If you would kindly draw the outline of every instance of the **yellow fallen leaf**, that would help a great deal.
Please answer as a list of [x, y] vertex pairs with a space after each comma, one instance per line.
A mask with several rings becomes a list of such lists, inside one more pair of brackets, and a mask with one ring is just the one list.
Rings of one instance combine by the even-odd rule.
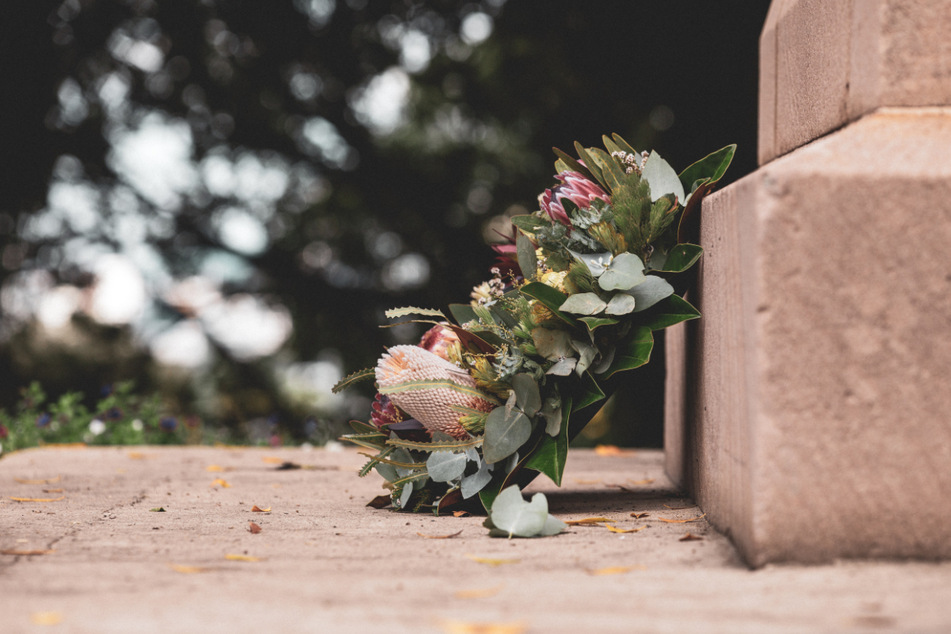
[[616, 566], [587, 571], [592, 575], [597, 576], [623, 574], [631, 571], [640, 570], [646, 570], [646, 566], [640, 565], [635, 565], [631, 566]]
[[36, 612], [31, 614], [31, 623], [38, 625], [57, 625], [61, 623], [63, 619], [61, 612]]
[[51, 549], [45, 550], [27, 550], [9, 549], [0, 550], [0, 555], [25, 556], [30, 556], [51, 554], [55, 551]]
[[226, 468], [216, 464], [211, 464], [213, 465], [208, 465], [205, 469], [206, 471], [211, 472], [223, 472], [227, 470]]
[[594, 450], [595, 454], [601, 456], [616, 456], [631, 455], [636, 453], [634, 450], [624, 449], [614, 445], [597, 445]]
[[40, 485], [52, 484], [61, 481], [61, 476], [55, 476], [55, 477], [44, 479], [32, 479], [14, 478], [15, 481], [22, 484]]
[[629, 481], [628, 484], [632, 486], [641, 486], [650, 484], [656, 481], [654, 478], [646, 478], [641, 480], [633, 481]]
[[272, 512], [271, 511], [271, 507], [264, 508], [264, 509], [261, 508], [256, 505], [254, 505], [251, 510], [251, 512], [268, 513]]
[[684, 519], [656, 518], [661, 521], [667, 523], [688, 523], [697, 521], [705, 517], [706, 513], [705, 513], [697, 517], [686, 519]]
[[649, 517], [650, 514], [647, 512], [643, 512], [639, 513], [635, 512], [631, 512], [629, 517], [632, 517], [636, 519], [640, 519], [642, 518]]
[[65, 496], [61, 496], [56, 498], [39, 498], [17, 497], [12, 497], [12, 495], [9, 499], [19, 502], [52, 502], [59, 501], [65, 499]]
[[574, 520], [564, 520], [567, 525], [598, 525], [604, 523], [613, 523], [617, 521], [604, 517], [590, 517]]
[[209, 486], [216, 487], [214, 486], [219, 486], [223, 488], [228, 488], [232, 486], [227, 482], [224, 479], [218, 478], [213, 481], [213, 483]]
[[151, 457], [150, 455], [141, 452], [135, 451], [131, 451], [127, 454], [130, 459], [141, 460], [139, 459], [145, 459]]
[[274, 456], [262, 456], [262, 462], [269, 464], [282, 464], [286, 461], [282, 458]]
[[461, 530], [454, 533], [442, 535], [430, 535], [419, 532], [415, 533], [420, 537], [428, 539], [450, 539], [458, 536], [463, 532]]
[[703, 537], [688, 532], [682, 537], [677, 541], [696, 541], [703, 540]]
[[43, 489], [44, 494], [45, 493], [61, 493], [65, 490], [62, 488], [51, 488], [47, 489]]
[[586, 485], [590, 485], [602, 483], [600, 479], [583, 479], [575, 478], [572, 480], [578, 484]]
[[503, 623], [482, 622], [484, 623], [449, 620], [445, 620], [441, 622], [441, 627], [446, 634], [521, 634], [527, 631], [527, 627], [523, 622]]
[[629, 529], [622, 529], [609, 525], [604, 526], [610, 531], [616, 533], [635, 533], [647, 528], [647, 525], [642, 526], [637, 528]]
[[503, 585], [499, 585], [491, 588], [479, 589], [459, 590], [454, 593], [454, 597], [461, 599], [468, 599], [487, 598], [496, 595], [503, 587]]
[[254, 562], [262, 561], [257, 557], [239, 554], [226, 554], [224, 559], [231, 561]]
[[[472, 516], [470, 515], [472, 514], [467, 511], [462, 510], [458, 510], [453, 512], [453, 516], [456, 517], [465, 517]], [[388, 499], [389, 499], [390, 496], [384, 496]]]
[[503, 565], [519, 563], [520, 559], [486, 558], [470, 554], [466, 554], [466, 557], [475, 562], [495, 567]]
[[174, 571], [183, 574], [197, 574], [206, 572], [210, 571], [210, 568], [197, 566], [193, 566], [173, 564], [169, 564], [169, 567]]

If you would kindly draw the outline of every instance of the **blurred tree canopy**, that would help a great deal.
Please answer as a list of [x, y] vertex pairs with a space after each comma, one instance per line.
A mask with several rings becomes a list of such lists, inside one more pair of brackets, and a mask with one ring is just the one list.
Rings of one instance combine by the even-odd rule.
[[[50, 389], [98, 392], [100, 385], [127, 378], [168, 393], [171, 405], [232, 425], [256, 418], [280, 419], [298, 438], [311, 433], [314, 422], [364, 415], [365, 399], [330, 396], [328, 389], [342, 373], [371, 365], [384, 346], [417, 339], [421, 330], [405, 327], [379, 329], [385, 308], [408, 305], [435, 307], [466, 300], [472, 286], [485, 278], [495, 256], [485, 244], [507, 231], [506, 216], [533, 210], [538, 194], [553, 183], [551, 146], [596, 145], [603, 133], [617, 132], [641, 148], [654, 148], [678, 169], [731, 142], [740, 144], [730, 181], [755, 168], [758, 38], [769, 2], [648, 2], [336, 0], [69, 0], [5, 2], [0, 30], [4, 86], [0, 98], [0, 289], [0, 407], [14, 402], [17, 388], [36, 378]], [[655, 358], [637, 390], [656, 431], [662, 400], [663, 360]]]

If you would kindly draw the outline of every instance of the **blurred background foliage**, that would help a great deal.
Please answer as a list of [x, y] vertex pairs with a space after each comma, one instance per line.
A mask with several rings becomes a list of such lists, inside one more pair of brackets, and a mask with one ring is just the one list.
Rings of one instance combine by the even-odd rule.
[[[385, 345], [417, 341], [422, 330], [410, 326], [382, 329], [385, 308], [408, 305], [440, 308], [467, 299], [472, 286], [486, 279], [495, 255], [486, 245], [508, 231], [507, 216], [535, 209], [537, 195], [553, 183], [551, 146], [598, 145], [602, 133], [618, 132], [640, 148], [656, 148], [677, 170], [730, 142], [740, 145], [728, 182], [755, 168], [758, 39], [769, 1], [700, 3], [688, 0], [623, 1], [205, 0], [13, 0], [4, 3], [0, 25], [3, 83], [0, 99], [0, 407], [13, 407], [20, 389], [37, 379], [49, 394], [77, 391], [97, 396], [106, 385], [133, 379], [141, 392], [160, 392], [163, 410], [256, 437], [273, 437], [275, 428], [293, 441], [331, 437], [349, 417], [366, 418], [369, 394], [332, 395], [328, 389], [345, 373], [373, 364]], [[663, 361], [661, 347], [613, 404], [612, 416], [596, 418], [587, 440], [654, 446], [661, 444]]]

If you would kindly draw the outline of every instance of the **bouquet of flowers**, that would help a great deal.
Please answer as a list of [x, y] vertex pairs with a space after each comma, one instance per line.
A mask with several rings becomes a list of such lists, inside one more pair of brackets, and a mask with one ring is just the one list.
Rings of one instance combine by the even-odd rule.
[[449, 316], [439, 310], [410, 307], [387, 311], [387, 317], [432, 324], [418, 345], [391, 346], [373, 367], [349, 375], [333, 391], [374, 378], [377, 392], [368, 421], [352, 421], [355, 432], [342, 438], [371, 451], [360, 476], [374, 470], [384, 478], [391, 494], [381, 499], [404, 511], [441, 511], [477, 498], [488, 511], [501, 491], [513, 484], [523, 485], [542, 472], [560, 486], [570, 441], [593, 416], [593, 405], [605, 398], [618, 374], [648, 363], [656, 331], [700, 315], [683, 297], [684, 288], [676, 278], [700, 259], [702, 248], [687, 241], [688, 219], [706, 192], [722, 177], [734, 156], [734, 144], [713, 153], [678, 173], [655, 152], [637, 152], [617, 134], [603, 137], [604, 149], [576, 145], [577, 159], [555, 148], [557, 184], [540, 195], [537, 212], [512, 218], [514, 231], [508, 244], [494, 246], [500, 257], [491, 279], [473, 289], [470, 303], [449, 305]]

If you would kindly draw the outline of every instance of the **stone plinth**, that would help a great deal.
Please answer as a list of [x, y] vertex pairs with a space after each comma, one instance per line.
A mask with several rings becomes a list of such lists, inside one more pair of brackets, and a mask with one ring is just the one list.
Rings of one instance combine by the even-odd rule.
[[703, 202], [701, 240], [705, 249], [695, 299], [703, 314], [702, 319], [669, 332], [668, 471], [694, 495], [712, 523], [731, 536], [750, 565], [789, 560], [815, 562], [842, 557], [951, 558], [951, 388], [951, 158], [951, 109], [899, 109], [879, 111], [772, 162]]
[[946, 0], [774, 0], [761, 36], [760, 49], [759, 162], [764, 163], [884, 106], [938, 106], [951, 103], [951, 3]]

